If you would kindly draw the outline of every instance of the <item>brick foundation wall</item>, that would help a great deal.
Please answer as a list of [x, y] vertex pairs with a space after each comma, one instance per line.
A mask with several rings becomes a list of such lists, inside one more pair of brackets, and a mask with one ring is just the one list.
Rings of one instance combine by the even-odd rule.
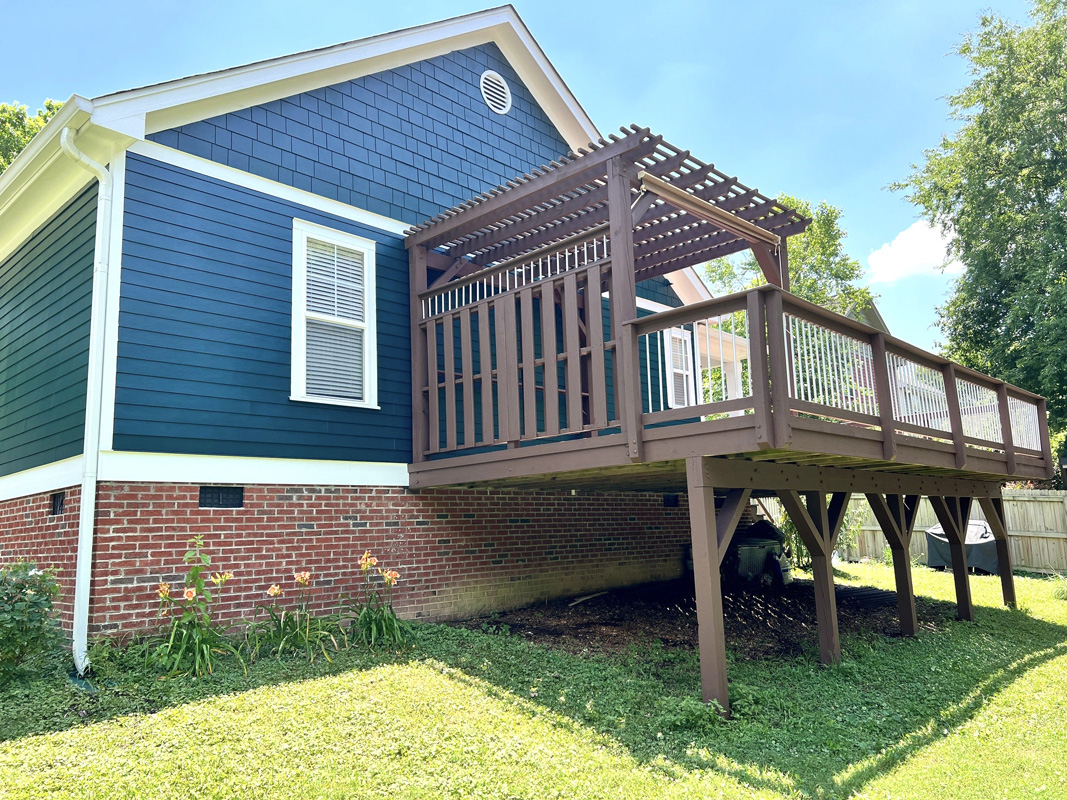
[[56, 602], [63, 628], [69, 632], [72, 628], [73, 601], [80, 501], [80, 486], [58, 490], [65, 493], [63, 514], [51, 515], [53, 491], [0, 502], [0, 565], [22, 560], [35, 561], [40, 568], [56, 567], [62, 593]]
[[181, 559], [191, 535], [203, 534], [215, 569], [234, 571], [236, 578], [224, 588], [218, 610], [228, 618], [248, 617], [273, 582], [283, 586], [286, 603], [295, 600], [294, 571], [310, 570], [314, 575], [313, 606], [334, 611], [338, 595], [359, 590], [359, 556], [367, 549], [402, 575], [394, 600], [399, 613], [410, 618], [443, 619], [520, 606], [551, 598], [681, 575], [689, 531], [685, 497], [679, 507], [665, 508], [661, 495], [530, 492], [486, 490], [246, 486], [242, 509], [200, 509], [197, 485], [100, 484], [89, 632], [98, 634], [143, 628], [156, 622], [156, 586], [162, 579], [177, 583], [185, 572]]

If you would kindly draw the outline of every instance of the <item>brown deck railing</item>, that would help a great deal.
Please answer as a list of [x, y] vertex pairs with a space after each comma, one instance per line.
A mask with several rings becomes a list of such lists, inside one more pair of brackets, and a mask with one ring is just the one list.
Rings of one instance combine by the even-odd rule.
[[984, 470], [1012, 476], [1023, 462], [1028, 475], [1052, 472], [1044, 398], [966, 368], [769, 285], [616, 324], [618, 313], [611, 267], [606, 237], [596, 232], [580, 241], [499, 266], [419, 294], [419, 335], [427, 353], [427, 374], [417, 377], [427, 422], [425, 440], [416, 443], [416, 460], [542, 441], [623, 435], [632, 461], [642, 459], [644, 441], [674, 439], [686, 430], [709, 432], [754, 428], [758, 448], [780, 450], [794, 447], [794, 436], [853, 428], [856, 439], [880, 440], [883, 460], [896, 461], [899, 449], [913, 444], [955, 453], [955, 468], [966, 471], [978, 452], [987, 453]]

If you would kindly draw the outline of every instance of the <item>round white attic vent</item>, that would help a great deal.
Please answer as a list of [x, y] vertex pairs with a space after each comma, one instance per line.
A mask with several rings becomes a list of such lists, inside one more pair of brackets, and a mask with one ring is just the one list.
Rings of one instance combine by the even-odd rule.
[[483, 99], [492, 111], [501, 115], [507, 114], [512, 106], [512, 96], [510, 88], [504, 78], [498, 73], [492, 70], [488, 70], [482, 73], [480, 80], [480, 88]]

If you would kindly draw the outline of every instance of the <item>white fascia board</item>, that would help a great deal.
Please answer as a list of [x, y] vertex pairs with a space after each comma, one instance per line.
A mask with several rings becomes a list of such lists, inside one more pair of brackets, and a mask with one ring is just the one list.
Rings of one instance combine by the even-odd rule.
[[497, 44], [573, 149], [599, 137], [595, 127], [539, 48], [511, 6], [504, 7], [348, 43], [104, 96], [94, 99], [93, 123], [141, 136], [402, 66], [493, 41]]
[[144, 141], [131, 144], [128, 152], [181, 168], [322, 212], [400, 236], [412, 227], [409, 223], [382, 215], [290, 186], [153, 142]]
[[672, 288], [684, 305], [691, 305], [712, 298], [712, 294], [693, 267], [687, 267], [681, 270], [671, 273], [666, 276]]
[[79, 486], [82, 478], [83, 456], [76, 456], [71, 458], [0, 477], [0, 502]]
[[99, 481], [127, 483], [170, 483], [323, 486], [374, 486], [405, 487], [409, 486], [408, 465], [403, 463], [261, 458], [105, 451], [100, 454]]
[[124, 134], [94, 126], [91, 122], [92, 102], [74, 94], [0, 177], [0, 262], [5, 259], [48, 219], [92, 180], [92, 176], [62, 153], [59, 144], [60, 133], [65, 128], [73, 128], [77, 133], [78, 147], [98, 162], [107, 164], [133, 140]]

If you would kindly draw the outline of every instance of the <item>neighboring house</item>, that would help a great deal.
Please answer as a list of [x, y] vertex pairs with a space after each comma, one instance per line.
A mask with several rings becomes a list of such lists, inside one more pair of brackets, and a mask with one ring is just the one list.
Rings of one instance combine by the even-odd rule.
[[[312, 571], [317, 609], [356, 589], [360, 555], [368, 549], [402, 573], [396, 607], [410, 617], [445, 618], [613, 586], [680, 576], [692, 545], [704, 697], [728, 705], [719, 564], [753, 496], [778, 496], [811, 553], [822, 660], [840, 660], [831, 557], [851, 494], [864, 492], [894, 550], [902, 632], [917, 630], [907, 551], [918, 497], [928, 495], [952, 543], [959, 615], [972, 618], [963, 538], [972, 500], [980, 502], [999, 542], [1005, 603], [1014, 601], [999, 495], [1002, 480], [1046, 477], [1053, 471], [1044, 400], [790, 295], [787, 241], [811, 222], [643, 127], [602, 138], [510, 6], [400, 32], [89, 100], [74, 95], [0, 179], [0, 559], [31, 558], [63, 568], [64, 616], [82, 670], [89, 636], [153, 623], [158, 581], [178, 579], [186, 540], [202, 534], [217, 566], [237, 574], [219, 605], [227, 616], [247, 615], [269, 585]], [[711, 299], [692, 267], [751, 248], [769, 284]]]
[[[62, 567], [64, 624], [78, 638], [152, 622], [157, 582], [177, 573], [186, 538], [203, 533], [217, 563], [236, 572], [229, 613], [245, 613], [266, 586], [304, 568], [315, 572], [323, 605], [353, 587], [359, 554], [369, 548], [402, 571], [398, 608], [413, 616], [438, 617], [471, 613], [574, 591], [679, 574], [688, 519], [653, 495], [621, 505], [603, 497], [406, 489], [412, 453], [409, 278], [403, 231], [427, 218], [597, 140], [599, 133], [510, 6], [430, 25], [88, 100], [75, 95], [0, 179], [0, 559], [30, 557]], [[658, 309], [709, 297], [692, 269], [641, 283], [640, 294]], [[82, 491], [95, 488], [95, 503], [81, 503]]]

